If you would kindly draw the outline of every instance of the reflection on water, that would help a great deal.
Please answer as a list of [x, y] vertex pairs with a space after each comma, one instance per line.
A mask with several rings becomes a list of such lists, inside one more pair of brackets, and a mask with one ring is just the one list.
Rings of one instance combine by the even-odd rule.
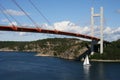
[[90, 77], [90, 66], [83, 66], [84, 72], [85, 80], [89, 80], [90, 79], [89, 75]]
[[98, 65], [99, 69], [98, 71], [99, 75], [99, 77], [101, 80], [105, 79], [104, 74], [104, 68], [103, 63], [102, 63]]
[[105, 75], [105, 69], [107, 69], [103, 66], [105, 66], [105, 63], [95, 63], [91, 66], [83, 66], [84, 74], [84, 76], [85, 80], [109, 80], [105, 77], [106, 73]]
[[105, 77], [107, 76], [106, 73], [107, 69], [106, 68], [106, 63], [98, 62], [93, 62], [91, 66], [83, 66], [84, 70], [84, 75], [85, 73], [84, 77], [85, 75], [85, 80], [112, 80]]

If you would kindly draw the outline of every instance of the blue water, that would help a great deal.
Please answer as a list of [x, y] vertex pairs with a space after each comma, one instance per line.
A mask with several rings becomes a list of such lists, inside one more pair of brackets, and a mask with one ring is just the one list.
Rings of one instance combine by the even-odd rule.
[[18, 52], [0, 52], [0, 80], [120, 80], [120, 63], [109, 63], [95, 62], [91, 62], [91, 65], [93, 66], [87, 67], [83, 67], [82, 62], [76, 61], [71, 61], [57, 58], [49, 57], [40, 57], [34, 56], [35, 54], [36, 53]]

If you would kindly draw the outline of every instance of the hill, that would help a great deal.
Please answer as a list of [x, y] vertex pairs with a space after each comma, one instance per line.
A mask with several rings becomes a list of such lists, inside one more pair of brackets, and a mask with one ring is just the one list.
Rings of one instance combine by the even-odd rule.
[[84, 41], [81, 41], [77, 39], [71, 38], [53, 38], [55, 39], [50, 38], [49, 39], [37, 40], [38, 41], [25, 42], [21, 42], [5, 41], [1, 41], [0, 44], [1, 44], [0, 47], [0, 51], [30, 51], [39, 53], [36, 55], [39, 56], [53, 56], [66, 59], [77, 59], [79, 58], [81, 54], [85, 53], [88, 49], [86, 46], [87, 45], [89, 45], [89, 43]]
[[[90, 52], [89, 45], [90, 47], [90, 43], [88, 42], [82, 41], [78, 39], [70, 38], [48, 38], [50, 39], [36, 40], [38, 41], [23, 42], [7, 41], [0, 41], [0, 51], [22, 51], [33, 52], [37, 52], [37, 56], [51, 56], [67, 59], [71, 59], [80, 60], [84, 55], [85, 57], [85, 54]], [[102, 54], [98, 53], [100, 52], [95, 52], [95, 54], [90, 56], [91, 59], [104, 60], [120, 60], [120, 40], [116, 40], [118, 41], [114, 41], [110, 43], [110, 44], [105, 47], [104, 48], [104, 53]]]
[[120, 60], [120, 40], [116, 40], [118, 41], [114, 41], [110, 43], [110, 44], [105, 47], [104, 48], [104, 53], [102, 54], [96, 53], [90, 57], [92, 58], [90, 59], [96, 59], [109, 60]]

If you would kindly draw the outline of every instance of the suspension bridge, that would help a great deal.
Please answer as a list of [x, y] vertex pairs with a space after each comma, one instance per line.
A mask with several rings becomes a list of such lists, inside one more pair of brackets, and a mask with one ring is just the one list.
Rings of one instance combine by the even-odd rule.
[[[28, 27], [30, 26], [25, 27], [12, 24], [12, 20], [9, 18], [11, 18], [20, 25], [21, 25], [19, 21], [13, 16], [9, 14], [7, 14], [2, 10], [6, 10], [6, 9], [1, 3], [0, 5], [0, 9], [4, 16], [5, 17], [8, 19], [9, 23], [11, 23], [11, 25], [0, 25], [0, 31], [7, 31], [22, 32], [26, 32], [41, 33], [53, 34], [60, 35], [64, 35], [78, 37], [92, 40], [92, 42], [94, 41], [99, 42], [100, 40], [100, 53], [103, 53], [103, 43], [106, 42], [107, 44], [107, 41], [103, 40], [103, 8], [100, 9], [100, 14], [95, 14], [94, 12], [94, 8], [91, 9], [91, 22], [92, 32], [92, 36], [82, 34], [70, 32], [68, 32], [57, 30], [56, 29], [52, 30], [40, 28], [38, 24], [34, 21], [30, 15], [28, 15], [28, 14], [20, 5], [16, 0], [10, 0], [23, 12], [34, 25], [36, 27], [32, 28]], [[100, 28], [101, 26], [100, 32], [101, 36], [100, 38], [94, 37], [94, 32], [93, 28], [94, 24], [94, 17], [100, 17], [100, 25], [101, 23]], [[35, 4], [30, 0], [28, 0], [34, 8], [37, 12], [38, 11], [41, 16], [50, 24], [50, 21], [46, 18]], [[93, 50], [93, 48], [91, 48], [91, 53]], [[94, 43], [91, 44], [94, 45]]]

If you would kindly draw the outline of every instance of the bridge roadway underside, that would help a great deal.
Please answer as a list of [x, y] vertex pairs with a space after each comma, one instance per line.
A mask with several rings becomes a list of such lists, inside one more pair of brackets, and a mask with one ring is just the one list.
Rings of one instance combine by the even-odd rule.
[[[74, 33], [61, 31], [55, 30], [50, 30], [38, 28], [37, 27], [35, 28], [26, 28], [28, 27], [24, 28], [26, 27], [12, 26], [0, 26], [0, 30], [3, 31], [10, 31], [23, 32], [28, 32], [41, 33], [54, 34], [64, 35], [78, 37], [88, 39], [99, 41], [101, 39], [98, 38], [86, 35]], [[105, 42], [106, 42], [106, 41], [105, 40]]]

